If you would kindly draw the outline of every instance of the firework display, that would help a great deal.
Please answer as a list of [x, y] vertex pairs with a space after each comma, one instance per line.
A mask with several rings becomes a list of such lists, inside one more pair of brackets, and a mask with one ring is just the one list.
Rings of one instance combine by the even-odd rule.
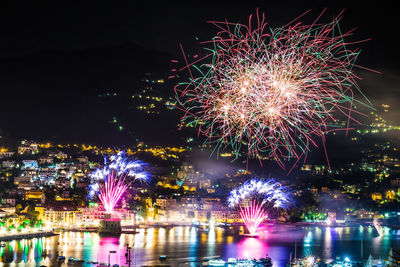
[[[260, 18], [257, 11], [256, 21], [250, 16], [248, 25], [226, 22], [210, 22], [220, 30], [213, 39], [202, 43], [207, 51], [205, 56], [195, 55], [191, 62], [183, 51], [186, 66], [172, 71], [188, 71], [189, 79], [174, 87], [179, 107], [185, 112], [180, 125], [198, 126], [198, 134], [207, 137], [207, 142], [214, 145], [216, 151], [223, 149], [231, 149], [235, 154], [255, 158], [267, 158], [274, 159], [284, 168], [286, 161], [306, 156], [311, 146], [317, 146], [316, 139], [320, 139], [324, 144], [326, 132], [341, 128], [347, 130], [351, 121], [358, 123], [352, 116], [356, 100], [353, 96], [356, 90], [361, 93], [356, 83], [357, 77], [353, 70], [354, 64], [359, 52], [348, 47], [352, 44], [344, 41], [352, 32], [342, 33], [339, 26], [340, 15], [330, 23], [322, 24], [316, 20], [313, 24], [307, 25], [302, 23], [297, 19], [282, 28], [268, 28], [263, 14]], [[343, 126], [337, 121], [340, 115], [347, 123]]]
[[267, 180], [252, 179], [246, 182], [240, 187], [231, 191], [228, 200], [229, 207], [238, 207], [240, 211], [240, 215], [246, 227], [251, 235], [255, 235], [259, 226], [272, 209], [288, 209], [294, 205], [294, 202], [290, 193], [287, 188], [286, 188], [279, 183], [271, 179]]
[[120, 152], [116, 155], [109, 156], [110, 159], [104, 158], [104, 167], [96, 170], [89, 175], [91, 182], [89, 196], [91, 197], [97, 194], [105, 209], [108, 213], [112, 213], [114, 208], [127, 189], [131, 186], [134, 181], [147, 181], [150, 179], [148, 173], [142, 168], [147, 165], [141, 161], [130, 160], [124, 152]]

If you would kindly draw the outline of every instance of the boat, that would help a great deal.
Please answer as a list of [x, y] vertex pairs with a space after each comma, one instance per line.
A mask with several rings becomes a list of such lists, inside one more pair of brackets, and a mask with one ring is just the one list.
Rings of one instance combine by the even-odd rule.
[[160, 261], [165, 261], [167, 259], [167, 255], [162, 255], [159, 257]]
[[223, 260], [221, 259], [217, 259], [215, 260], [211, 260], [208, 262], [208, 266], [225, 266], [226, 264], [227, 263]]
[[64, 256], [59, 256], [58, 259], [59, 261], [63, 261], [67, 258]]
[[7, 245], [3, 242], [1, 242], [0, 245], [0, 247], [5, 247]]
[[67, 264], [82, 263], [86, 262], [82, 259], [71, 257], [68, 258], [68, 262]]

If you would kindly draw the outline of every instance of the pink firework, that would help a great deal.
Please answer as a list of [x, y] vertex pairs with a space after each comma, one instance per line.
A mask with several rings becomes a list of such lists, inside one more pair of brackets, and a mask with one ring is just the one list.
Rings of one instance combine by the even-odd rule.
[[290, 209], [295, 203], [289, 190], [285, 187], [272, 179], [265, 180], [255, 179], [247, 180], [242, 186], [231, 191], [228, 200], [229, 207], [239, 207], [241, 217], [247, 229], [251, 235], [255, 235], [259, 226], [271, 211], [276, 210], [283, 210]]
[[351, 117], [354, 113], [355, 91], [360, 92], [356, 81], [358, 78], [353, 70], [359, 50], [350, 48], [353, 43], [345, 41], [352, 31], [342, 33], [339, 26], [341, 16], [326, 24], [318, 23], [319, 18], [311, 25], [302, 24], [298, 19], [282, 27], [271, 29], [257, 12], [256, 21], [250, 16], [248, 25], [226, 22], [210, 22], [219, 29], [214, 39], [202, 43], [206, 48], [206, 56], [196, 56], [189, 60], [184, 53], [186, 66], [175, 71], [188, 71], [189, 79], [176, 85], [175, 90], [178, 103], [177, 107], [184, 111], [181, 125], [198, 127], [198, 135], [204, 135], [208, 143], [214, 145], [216, 151], [223, 150], [233, 151], [235, 155], [243, 155], [249, 158], [268, 159], [276, 160], [280, 166], [285, 167], [285, 161], [292, 159], [299, 160], [303, 155], [305, 158], [311, 146], [317, 147], [316, 139], [321, 140], [325, 148], [325, 135], [332, 130], [348, 130], [350, 122], [360, 123]]
[[121, 197], [128, 188], [130, 184], [125, 182], [126, 175], [124, 174], [120, 175], [118, 178], [117, 175], [113, 170], [105, 180], [103, 185], [99, 189], [98, 196], [102, 203], [107, 213], [111, 213]]
[[112, 155], [104, 160], [105, 164], [103, 168], [97, 169], [88, 176], [91, 178], [91, 183], [89, 187], [89, 197], [97, 195], [108, 213], [112, 213], [114, 208], [127, 189], [132, 185], [134, 181], [150, 181], [149, 174], [144, 169], [145, 163], [138, 160], [131, 160], [126, 156], [125, 152], [121, 151], [116, 155]]
[[246, 227], [251, 235], [255, 235], [259, 226], [267, 216], [267, 214], [264, 209], [263, 207], [263, 203], [259, 203], [256, 201], [251, 201], [251, 204], [244, 207], [240, 207], [240, 215]]

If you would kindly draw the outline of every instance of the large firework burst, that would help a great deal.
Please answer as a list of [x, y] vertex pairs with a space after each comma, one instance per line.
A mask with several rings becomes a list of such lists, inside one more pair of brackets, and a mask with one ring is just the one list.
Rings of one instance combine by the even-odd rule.
[[[244, 152], [249, 157], [274, 159], [284, 168], [284, 161], [292, 158], [299, 159], [308, 152], [311, 145], [317, 146], [315, 139], [318, 138], [325, 142], [325, 135], [328, 131], [340, 128], [347, 130], [352, 120], [354, 87], [358, 92], [357, 77], [353, 70], [359, 51], [349, 49], [350, 43], [344, 41], [352, 32], [341, 33], [339, 25], [340, 15], [330, 23], [322, 24], [317, 22], [319, 18], [312, 24], [306, 25], [296, 20], [283, 27], [268, 30], [263, 14], [261, 19], [257, 11], [255, 27], [250, 16], [248, 25], [226, 22], [210, 22], [220, 30], [213, 39], [202, 43], [206, 45], [207, 56], [202, 57], [194, 56], [191, 63], [184, 54], [186, 66], [177, 71], [188, 70], [189, 80], [178, 84], [175, 88], [178, 105], [185, 113], [182, 119], [182, 125], [190, 124], [198, 127], [198, 133], [207, 137], [207, 141], [215, 146], [215, 150], [230, 149], [237, 155]], [[347, 126], [340, 126], [337, 120], [341, 113], [347, 121]]]
[[259, 226], [272, 209], [288, 209], [294, 205], [294, 201], [290, 193], [287, 188], [272, 179], [266, 180], [253, 179], [247, 181], [240, 187], [231, 191], [228, 200], [229, 207], [239, 207], [241, 217], [246, 227], [251, 235], [255, 235]]
[[112, 213], [114, 208], [127, 189], [131, 186], [134, 181], [149, 181], [149, 175], [143, 168], [146, 164], [141, 161], [130, 160], [123, 151], [115, 155], [110, 156], [109, 159], [104, 158], [104, 167], [97, 169], [89, 175], [91, 179], [89, 198], [97, 194], [105, 209], [108, 213]]

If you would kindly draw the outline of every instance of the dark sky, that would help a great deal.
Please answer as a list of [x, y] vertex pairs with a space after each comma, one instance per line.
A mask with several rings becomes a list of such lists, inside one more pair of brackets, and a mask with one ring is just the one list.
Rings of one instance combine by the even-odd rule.
[[150, 48], [167, 52], [174, 55], [179, 54], [179, 43], [181, 42], [186, 46], [191, 46], [194, 37], [209, 38], [214, 31], [211, 25], [206, 24], [206, 20], [225, 20], [246, 22], [249, 14], [255, 12], [256, 8], [265, 13], [271, 26], [281, 26], [311, 8], [313, 12], [304, 19], [312, 20], [326, 7], [327, 11], [323, 18], [326, 22], [333, 16], [346, 9], [342, 25], [344, 29], [358, 28], [357, 33], [357, 39], [373, 38], [373, 40], [360, 46], [366, 51], [363, 60], [370, 61], [372, 67], [380, 69], [382, 65], [396, 66], [399, 54], [397, 50], [398, 20], [397, 8], [389, 1], [327, 1], [321, 0], [309, 1], [265, 0], [263, 1], [183, 1], [178, 2], [166, 1], [158, 1], [162, 4], [152, 1], [3, 1], [0, 5], [0, 30], [1, 34], [0, 51], [2, 56], [18, 55], [45, 48], [68, 49], [84, 48], [108, 45], [117, 45], [129, 40]]
[[[271, 27], [282, 26], [311, 8], [313, 10], [301, 21], [312, 22], [326, 7], [327, 10], [320, 21], [327, 22], [334, 16], [345, 10], [341, 26], [345, 31], [357, 27], [353, 40], [373, 39], [358, 46], [362, 51], [359, 61], [361, 65], [380, 71], [381, 75], [370, 72], [359, 72], [362, 79], [360, 85], [374, 104], [379, 106], [383, 101], [391, 104], [395, 112], [393, 117], [398, 119], [400, 95], [399, 91], [400, 77], [398, 38], [399, 29], [398, 10], [390, 1], [297, 1], [276, 0], [252, 1], [182, 1], [178, 2], [164, 1], [130, 1], [0, 1], [0, 69], [5, 73], [0, 85], [0, 90], [7, 93], [11, 97], [39, 94], [42, 89], [52, 94], [61, 96], [71, 88], [75, 88], [69, 111], [73, 109], [75, 102], [86, 87], [116, 87], [129, 86], [129, 71], [134, 72], [133, 62], [123, 62], [118, 70], [103, 68], [103, 73], [85, 69], [86, 65], [80, 68], [76, 65], [87, 64], [88, 68], [99, 66], [102, 62], [88, 64], [100, 50], [95, 49], [110, 46], [118, 46], [129, 41], [151, 50], [162, 52], [168, 58], [180, 58], [180, 42], [188, 52], [198, 46], [195, 36], [202, 40], [209, 40], [217, 30], [206, 21], [227, 19], [232, 22], [247, 23], [249, 14], [256, 12], [257, 8], [266, 15], [266, 19]], [[7, 131], [8, 124], [22, 123], [17, 119], [24, 118], [28, 128], [34, 125], [26, 116], [27, 111], [38, 110], [35, 120], [49, 114], [49, 100], [42, 104], [39, 100], [23, 102], [25, 110], [20, 112], [17, 104], [3, 95], [0, 99], [0, 104], [7, 106], [1, 110], [3, 118], [8, 114], [9, 120], [3, 123], [0, 117], [0, 127]], [[62, 55], [57, 58], [59, 65], [53, 71], [51, 55], [41, 56], [40, 51], [51, 49], [61, 51], [78, 51], [84, 49], [95, 52], [85, 57], [86, 62], [79, 62], [80, 54], [75, 54], [71, 63], [66, 55]], [[118, 64], [116, 54], [111, 50], [108, 62]], [[11, 75], [12, 67], [7, 74], [7, 64], [14, 63], [15, 75]], [[90, 109], [84, 102], [80, 106]], [[35, 66], [35, 59], [42, 60]], [[101, 76], [98, 83], [92, 82]], [[67, 66], [62, 66], [63, 62], [69, 62]], [[123, 80], [120, 72], [125, 72]], [[21, 113], [11, 117], [16, 111]], [[75, 110], [77, 117], [80, 111]], [[27, 61], [29, 66], [24, 66]]]

